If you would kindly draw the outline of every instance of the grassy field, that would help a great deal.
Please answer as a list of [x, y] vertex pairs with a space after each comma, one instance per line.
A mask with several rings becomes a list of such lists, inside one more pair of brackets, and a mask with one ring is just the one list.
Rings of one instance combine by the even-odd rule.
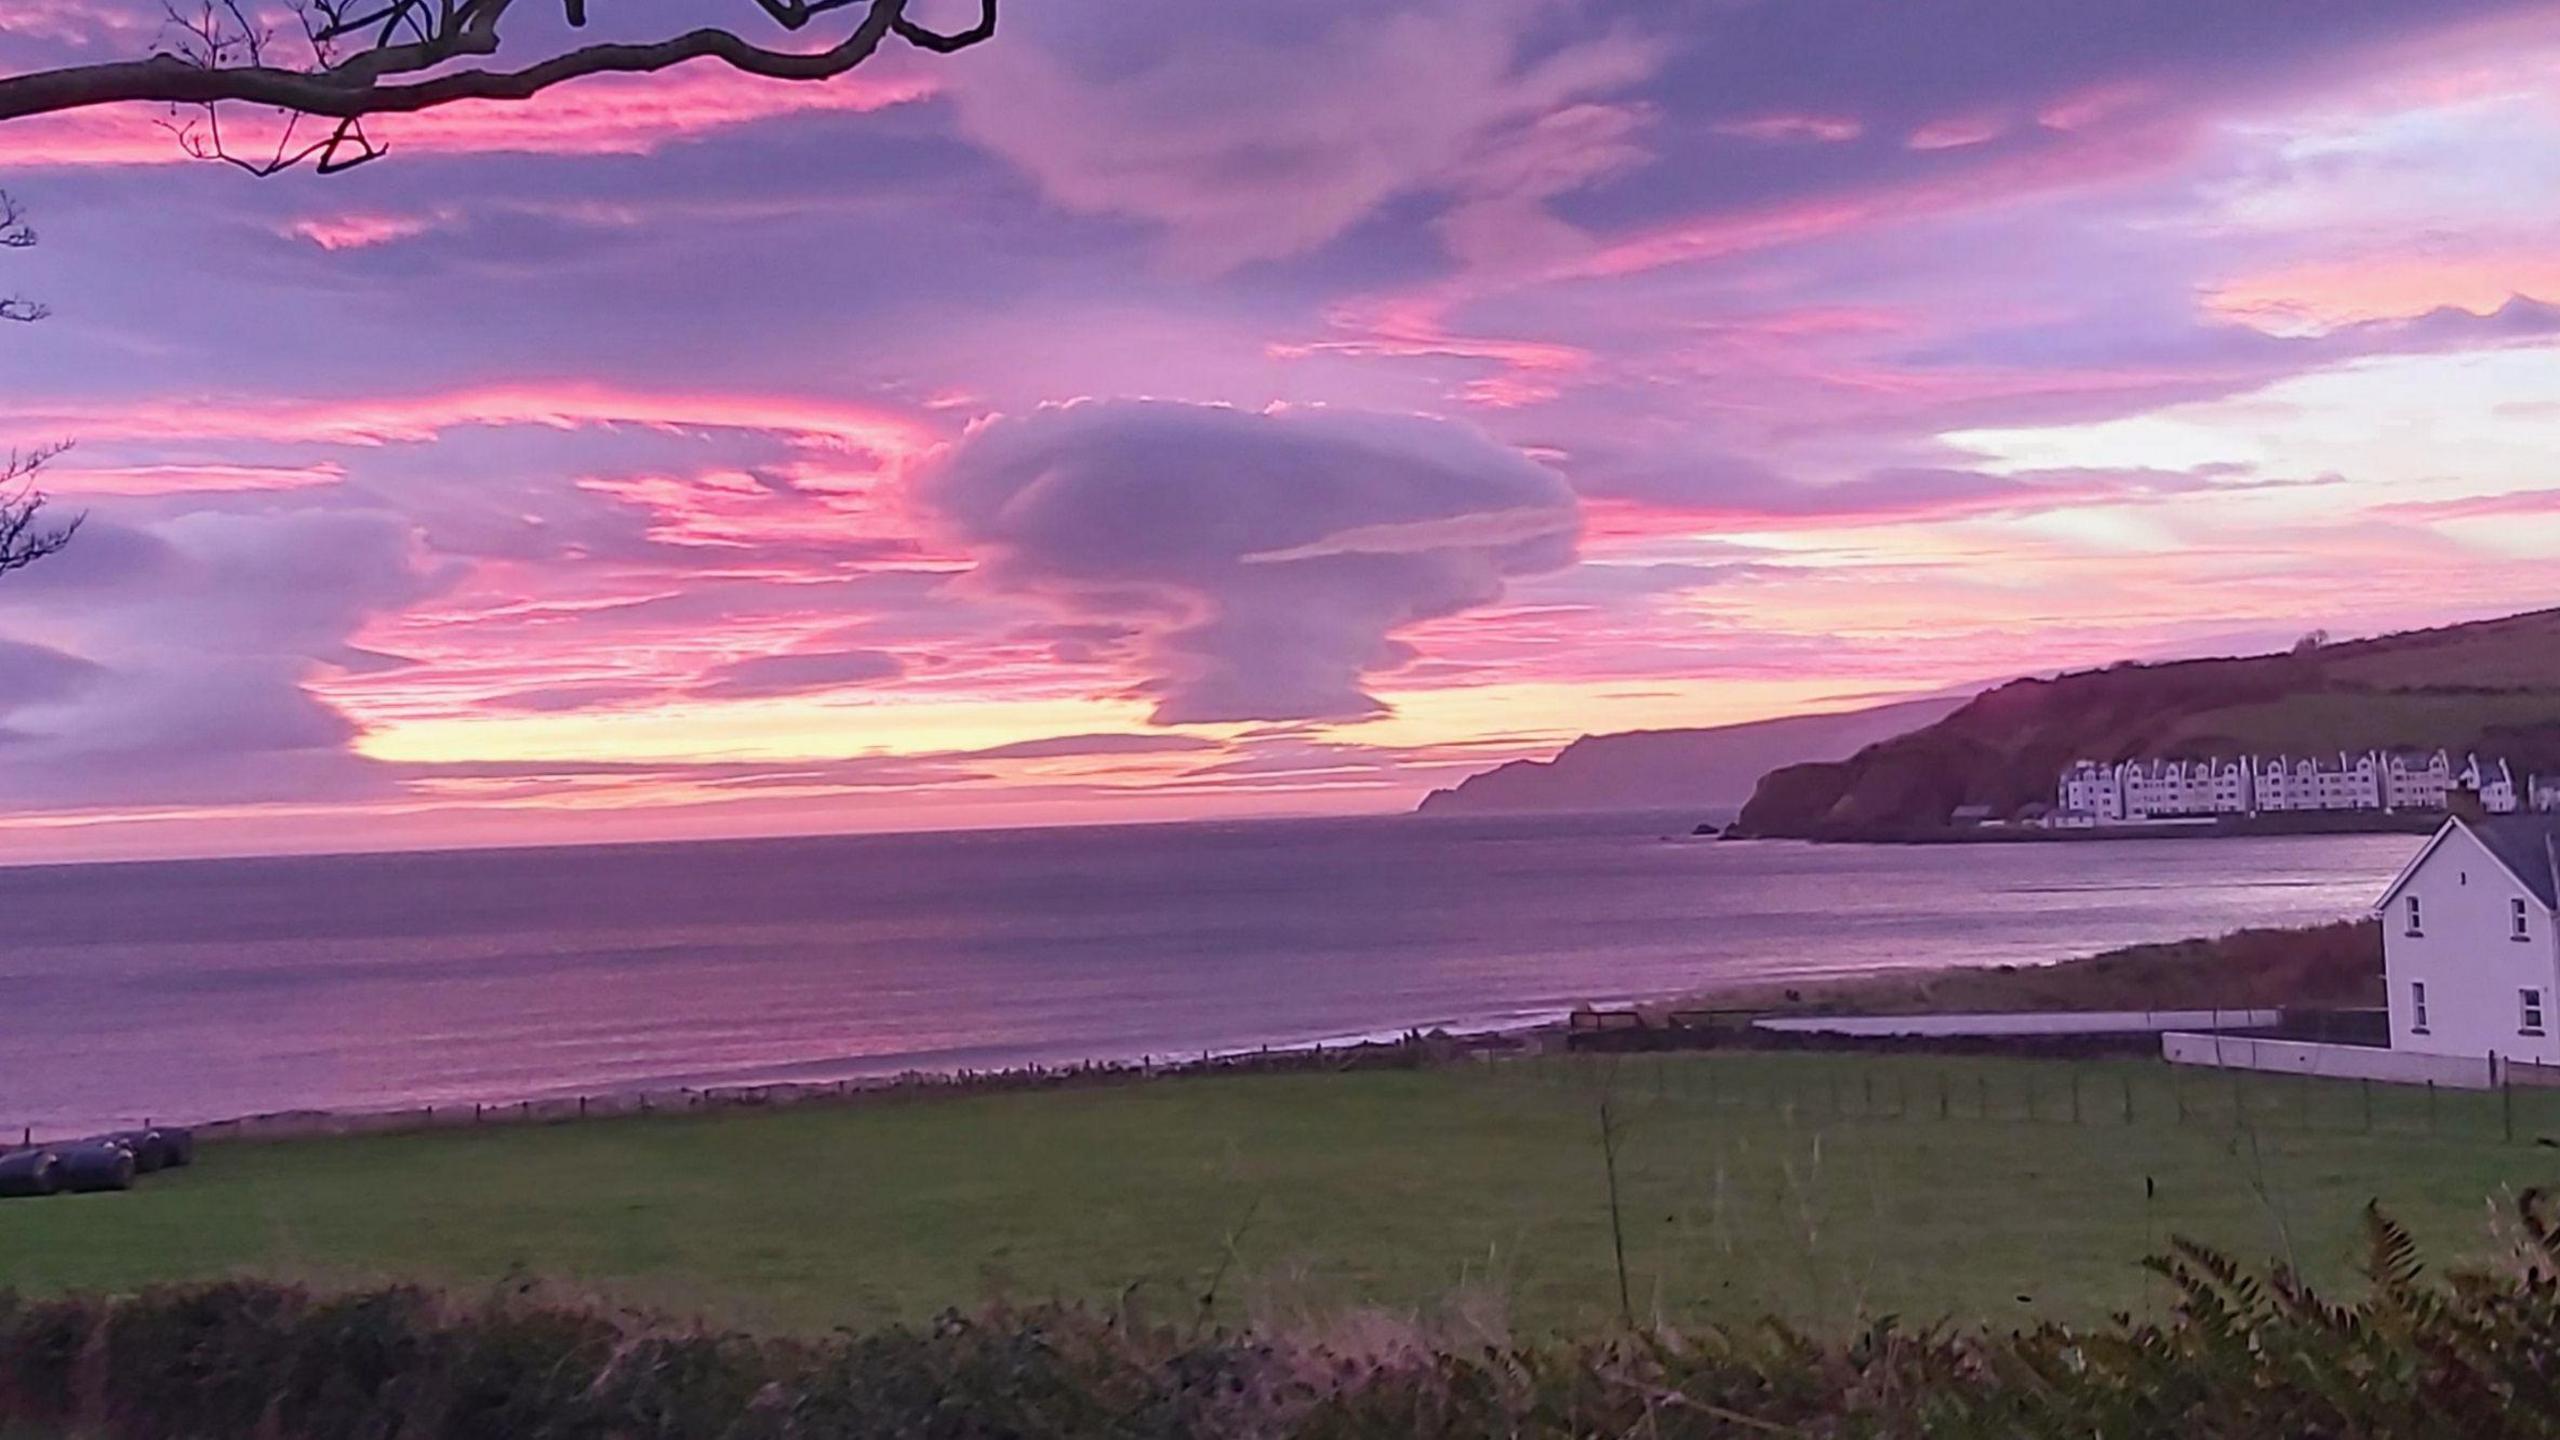
[[207, 1148], [195, 1169], [153, 1177], [131, 1194], [0, 1203], [0, 1286], [116, 1288], [247, 1270], [331, 1282], [410, 1277], [471, 1287], [523, 1272], [631, 1303], [755, 1326], [813, 1330], [1010, 1299], [1134, 1300], [1159, 1315], [1190, 1315], [1215, 1278], [1224, 1315], [1278, 1322], [1364, 1304], [1495, 1317], [1527, 1333], [1607, 1315], [1618, 1306], [1597, 1110], [1613, 1096], [1630, 1285], [1637, 1310], [1685, 1320], [1778, 1314], [1824, 1324], [1856, 1316], [2090, 1319], [2159, 1303], [2135, 1261], [2176, 1232], [2343, 1280], [2354, 1260], [2359, 1207], [2377, 1196], [2442, 1257], [2480, 1253], [2492, 1196], [2559, 1177], [2560, 1095], [2517, 1094], [2511, 1141], [2498, 1097], [2173, 1073], [2161, 1065], [1762, 1054], [1565, 1060], [1429, 1071], [1184, 1080], [1083, 1091]]

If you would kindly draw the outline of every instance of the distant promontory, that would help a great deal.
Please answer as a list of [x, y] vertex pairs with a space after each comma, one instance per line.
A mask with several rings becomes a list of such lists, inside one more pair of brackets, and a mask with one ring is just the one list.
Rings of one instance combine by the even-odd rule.
[[1434, 815], [1631, 810], [1730, 810], [1749, 798], [1763, 775], [1782, 767], [1847, 757], [1864, 747], [1939, 721], [1965, 702], [1962, 697], [1933, 697], [1838, 713], [1796, 716], [1719, 727], [1614, 733], [1581, 737], [1550, 760], [1510, 762], [1425, 797], [1419, 810]]

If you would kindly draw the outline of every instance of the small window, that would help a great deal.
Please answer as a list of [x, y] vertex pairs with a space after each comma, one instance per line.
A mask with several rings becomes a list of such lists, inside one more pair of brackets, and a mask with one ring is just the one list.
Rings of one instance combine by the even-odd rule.
[[2410, 985], [2412, 1020], [2411, 1028], [2413, 1033], [2424, 1034], [2429, 1032], [2429, 1016], [2425, 983], [2412, 981]]
[[2529, 941], [2531, 937], [2530, 912], [2526, 901], [2519, 898], [2511, 900], [2511, 939], [2518, 941]]
[[2524, 988], [2519, 991], [2520, 1001], [2520, 1033], [2538, 1036], [2544, 1034], [2544, 1017], [2542, 991], [2537, 988]]
[[2405, 899], [2406, 933], [2412, 936], [2423, 935], [2422, 910], [2420, 896], [2412, 894]]

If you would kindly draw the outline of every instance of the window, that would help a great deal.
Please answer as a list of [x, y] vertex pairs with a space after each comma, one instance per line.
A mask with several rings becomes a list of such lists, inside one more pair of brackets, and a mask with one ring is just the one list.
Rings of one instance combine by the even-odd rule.
[[2544, 1017], [2542, 991], [2537, 988], [2524, 988], [2519, 991], [2520, 1001], [2520, 1033], [2537, 1036], [2544, 1034]]
[[2425, 982], [2412, 981], [2410, 985], [2412, 1020], [2411, 1033], [2424, 1034], [2429, 1031], [2429, 1018]]
[[2511, 900], [2511, 938], [2516, 941], [2529, 941], [2531, 937], [2529, 908], [2525, 900], [2519, 898]]
[[2405, 899], [2406, 933], [2411, 936], [2421, 936], [2423, 932], [2421, 900], [2419, 896], [2412, 894]]

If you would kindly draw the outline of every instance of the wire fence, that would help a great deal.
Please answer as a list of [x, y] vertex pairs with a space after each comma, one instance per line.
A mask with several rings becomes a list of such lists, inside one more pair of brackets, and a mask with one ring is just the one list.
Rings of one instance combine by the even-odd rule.
[[1632, 1105], [1659, 1104], [1778, 1115], [1799, 1123], [1986, 1123], [2134, 1127], [2164, 1126], [2342, 1135], [2430, 1136], [2457, 1141], [2560, 1146], [2560, 1089], [2508, 1083], [2492, 1089], [2291, 1076], [2167, 1064], [2159, 1061], [2016, 1059], [1839, 1052], [1731, 1052], [1718, 1053], [1549, 1055], [1482, 1066], [1488, 1085]]

